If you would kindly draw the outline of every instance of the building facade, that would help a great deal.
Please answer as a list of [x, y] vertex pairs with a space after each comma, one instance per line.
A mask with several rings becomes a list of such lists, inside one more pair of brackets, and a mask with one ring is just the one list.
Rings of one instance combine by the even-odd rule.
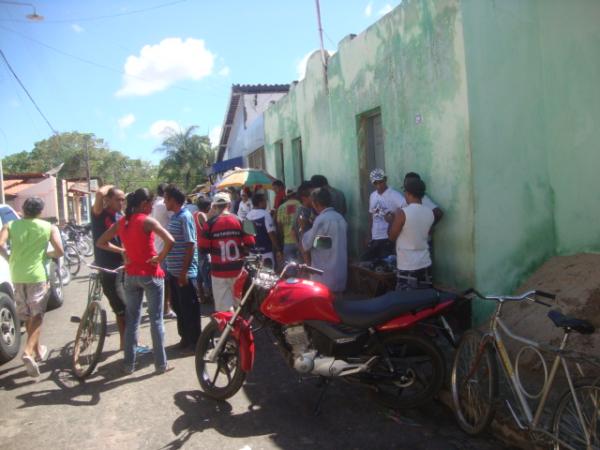
[[[447, 213], [435, 232], [435, 272], [438, 282], [460, 288], [475, 286], [484, 291], [508, 292], [550, 255], [600, 250], [599, 211], [600, 189], [592, 180], [600, 161], [600, 91], [597, 86], [600, 69], [600, 2], [589, 0], [562, 2], [555, 0], [406, 0], [358, 36], [349, 35], [340, 42], [337, 52], [328, 58], [325, 74], [319, 53], [310, 57], [305, 78], [265, 113], [265, 153], [267, 170], [292, 185], [319, 172], [327, 176], [331, 185], [345, 192], [349, 207], [350, 237], [355, 254], [367, 236], [367, 197], [370, 190], [368, 172], [376, 166], [385, 168], [391, 185], [399, 190], [405, 172], [416, 171], [426, 180], [428, 193]], [[488, 311], [479, 306], [475, 315], [482, 318]]]

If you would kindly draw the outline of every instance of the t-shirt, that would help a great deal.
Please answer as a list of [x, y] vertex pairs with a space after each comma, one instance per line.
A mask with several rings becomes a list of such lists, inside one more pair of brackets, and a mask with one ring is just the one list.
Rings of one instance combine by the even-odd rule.
[[[94, 246], [95, 265], [109, 269], [114, 269], [123, 265], [123, 260], [120, 254], [105, 250], [97, 247], [95, 244], [102, 234], [112, 226], [121, 216], [121, 214], [109, 211], [108, 209], [104, 209], [99, 216], [92, 213], [92, 221], [91, 221]], [[120, 247], [120, 242], [117, 237], [110, 242]]]
[[236, 215], [232, 214], [222, 214], [211, 219], [204, 225], [199, 243], [200, 248], [211, 255], [211, 275], [218, 278], [232, 278], [238, 276], [243, 264], [241, 246], [253, 247], [255, 241], [254, 237], [243, 232], [242, 223]]
[[370, 196], [369, 207], [369, 213], [372, 214], [372, 227], [371, 232], [372, 240], [387, 239], [388, 237], [388, 229], [389, 225], [384, 216], [388, 213], [395, 213], [397, 209], [405, 207], [407, 204], [403, 195], [399, 192], [389, 187], [380, 195], [377, 191], [373, 191]]
[[273, 251], [271, 238], [268, 233], [275, 232], [276, 229], [271, 216], [265, 209], [252, 209], [247, 215], [246, 219], [252, 221], [256, 229], [255, 244], [255, 251], [262, 254], [271, 252]]
[[[154, 200], [151, 216], [158, 221], [163, 228], [166, 228], [168, 225], [170, 216], [169, 212], [166, 207], [163, 197], [156, 197], [155, 202]], [[164, 247], [164, 241], [159, 237], [155, 235], [155, 247], [157, 252], [160, 253]]]
[[[190, 244], [195, 247], [196, 245], [196, 233], [193, 216], [187, 209], [183, 208], [180, 211], [172, 215], [168, 225], [168, 230], [173, 237], [175, 241], [171, 250], [167, 256], [166, 261], [169, 274], [178, 277], [181, 272], [186, 251]], [[187, 273], [188, 278], [197, 278], [198, 265], [197, 252], [193, 250], [191, 261]]]
[[21, 219], [8, 223], [9, 238], [11, 245], [11, 253], [9, 261], [9, 265], [11, 276], [12, 283], [34, 283], [43, 282], [47, 280], [44, 264], [46, 253], [51, 232], [51, 224], [45, 221], [38, 219]]
[[280, 206], [277, 211], [277, 222], [282, 232], [284, 245], [287, 244], [297, 244], [296, 234], [294, 230], [301, 204], [297, 199], [290, 199]]
[[247, 202], [242, 201], [240, 202], [239, 207], [237, 213], [237, 215], [242, 221], [245, 220], [248, 213], [252, 208], [252, 202], [249, 200], [245, 201]]

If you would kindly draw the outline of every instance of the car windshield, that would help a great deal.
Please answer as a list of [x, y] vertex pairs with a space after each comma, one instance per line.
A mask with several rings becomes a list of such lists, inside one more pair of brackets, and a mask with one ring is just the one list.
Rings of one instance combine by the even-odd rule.
[[18, 217], [15, 213], [11, 208], [5, 206], [1, 206], [0, 209], [0, 220], [2, 225], [4, 225], [10, 222], [18, 219]]

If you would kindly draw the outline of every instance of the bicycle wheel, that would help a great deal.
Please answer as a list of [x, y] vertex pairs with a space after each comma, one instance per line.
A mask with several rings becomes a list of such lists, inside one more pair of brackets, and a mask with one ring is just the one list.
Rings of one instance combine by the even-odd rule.
[[221, 400], [232, 397], [241, 387], [247, 374], [240, 368], [239, 345], [236, 339], [229, 335], [226, 343], [214, 363], [209, 361], [207, 357], [210, 351], [216, 347], [222, 333], [218, 328], [216, 322], [212, 321], [203, 330], [197, 344], [195, 355], [195, 362], [197, 378], [202, 388], [206, 395], [214, 399]]
[[[584, 423], [580, 420], [572, 393], [569, 389], [564, 393], [555, 412], [553, 420], [553, 433], [557, 440], [554, 445], [554, 450], [565, 449], [600, 450], [600, 386], [597, 380], [583, 379], [575, 383], [575, 394], [580, 407]], [[589, 438], [589, 445], [586, 439]]]
[[67, 245], [64, 250], [65, 265], [67, 266], [69, 271], [72, 276], [76, 276], [79, 273], [81, 265], [81, 258], [78, 251], [75, 247], [71, 245]]
[[493, 419], [495, 412], [496, 400], [498, 393], [498, 378], [496, 362], [490, 346], [486, 344], [481, 348], [482, 334], [475, 330], [468, 330], [461, 339], [455, 355], [451, 376], [451, 389], [455, 415], [459, 425], [468, 434], [475, 435], [483, 432]]
[[88, 241], [81, 238], [77, 240], [76, 245], [77, 249], [83, 256], [88, 257], [93, 255], [94, 249], [92, 244]]
[[77, 331], [73, 353], [73, 371], [76, 377], [81, 379], [85, 378], [91, 374], [99, 361], [102, 351], [106, 333], [106, 312], [101, 306], [99, 302], [92, 301], [85, 310]]
[[[390, 408], [407, 409], [420, 406], [432, 400], [434, 396], [438, 394], [442, 386], [446, 371], [445, 361], [438, 347], [428, 339], [419, 336], [400, 334], [392, 334], [383, 338], [383, 344], [389, 359], [380, 358], [368, 376], [375, 377], [375, 395], [377, 401]], [[392, 364], [395, 372], [391, 373], [388, 363]]]

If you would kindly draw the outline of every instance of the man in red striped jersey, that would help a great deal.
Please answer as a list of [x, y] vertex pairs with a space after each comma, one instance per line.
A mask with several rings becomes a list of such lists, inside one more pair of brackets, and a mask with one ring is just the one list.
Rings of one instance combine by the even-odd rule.
[[231, 198], [228, 193], [222, 192], [215, 195], [212, 205], [216, 211], [217, 215], [206, 222], [203, 227], [198, 245], [201, 251], [208, 253], [211, 257], [211, 277], [214, 302], [216, 311], [228, 311], [233, 305], [234, 300], [233, 293], [233, 284], [243, 265], [243, 255], [244, 247], [248, 248], [256, 244], [253, 236], [244, 233], [242, 223], [236, 215], [230, 213]]

